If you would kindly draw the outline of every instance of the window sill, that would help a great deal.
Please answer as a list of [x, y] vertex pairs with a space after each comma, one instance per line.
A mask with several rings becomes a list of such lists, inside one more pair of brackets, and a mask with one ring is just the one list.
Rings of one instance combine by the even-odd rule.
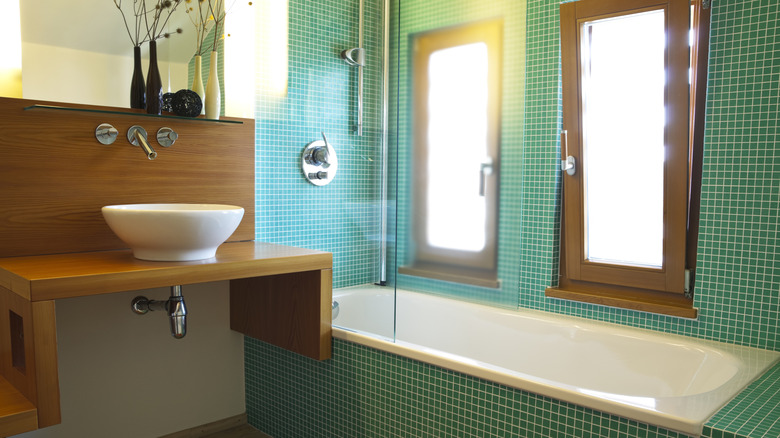
[[545, 295], [548, 297], [639, 311], [692, 319], [697, 319], [698, 309], [694, 308], [689, 300], [681, 296], [670, 294], [647, 293], [643, 291], [629, 290], [618, 291], [602, 289], [592, 286], [567, 285], [563, 287], [550, 287], [545, 290]]
[[402, 266], [398, 268], [398, 273], [411, 276], [421, 277], [445, 281], [496, 289], [500, 289], [500, 282], [495, 271], [472, 269], [429, 263], [419, 263], [412, 266]]

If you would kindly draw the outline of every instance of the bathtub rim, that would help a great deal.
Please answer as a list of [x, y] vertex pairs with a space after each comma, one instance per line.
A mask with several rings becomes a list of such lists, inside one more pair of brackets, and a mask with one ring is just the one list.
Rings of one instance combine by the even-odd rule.
[[[623, 405], [583, 393], [575, 394], [569, 390], [531, 380], [524, 380], [522, 385], [518, 385], [517, 381], [518, 377], [508, 373], [438, 355], [434, 353], [424, 353], [402, 341], [395, 342], [333, 326], [333, 334], [335, 338], [369, 347], [378, 350], [397, 355], [516, 389], [570, 403], [586, 408], [678, 431], [696, 436], [700, 436], [703, 430], [704, 422], [692, 422], [682, 418], [662, 413], [649, 413], [642, 409], [629, 409]], [[583, 404], [583, 399], [588, 399], [587, 405]]]
[[[524, 378], [519, 373], [473, 359], [400, 340], [394, 341], [387, 337], [333, 325], [333, 337], [453, 371], [509, 387], [570, 403], [583, 407], [696, 436], [700, 436], [707, 421], [741, 392], [780, 360], [780, 352], [759, 349], [705, 339], [657, 331], [568, 315], [523, 308], [514, 310], [466, 301], [461, 301], [440, 295], [402, 290], [409, 293], [448, 300], [461, 304], [486, 308], [498, 312], [516, 312], [538, 317], [568, 320], [572, 322], [598, 326], [613, 327], [640, 335], [645, 334], [678, 341], [682, 341], [701, 347], [713, 349], [728, 355], [734, 355], [736, 350], [752, 349], [765, 355], [754, 377], [737, 382], [733, 380], [722, 385], [734, 395], [725, 400], [711, 413], [703, 414], [691, 419], [641, 406], [604, 398], [591, 394], [552, 384], [544, 383], [549, 381], [531, 376]], [[359, 286], [339, 289], [344, 292], [355, 291]], [[334, 301], [341, 294], [334, 290]], [[706, 396], [707, 392], [687, 397]], [[376, 287], [365, 290], [385, 289]]]

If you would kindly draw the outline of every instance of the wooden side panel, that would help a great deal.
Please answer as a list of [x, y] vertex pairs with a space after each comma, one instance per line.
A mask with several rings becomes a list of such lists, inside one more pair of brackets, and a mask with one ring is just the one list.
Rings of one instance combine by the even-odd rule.
[[[0, 257], [121, 249], [126, 247], [109, 229], [102, 217], [101, 206], [115, 204], [165, 202], [233, 204], [245, 208], [244, 220], [229, 241], [254, 240], [254, 120], [238, 118], [243, 124], [214, 123], [195, 120], [143, 116], [126, 109], [66, 104], [68, 106], [124, 112], [115, 114], [45, 109], [24, 110], [35, 103], [54, 105], [58, 103], [6, 98], [0, 98], [0, 117], [3, 121], [3, 134], [0, 138], [0, 226]], [[159, 155], [153, 162], [147, 159], [140, 147], [131, 145], [127, 140], [127, 131], [133, 125], [140, 125], [146, 130], [152, 146]], [[100, 123], [111, 123], [119, 132], [116, 142], [110, 145], [100, 144], [95, 137], [95, 130]], [[161, 147], [156, 140], [156, 131], [163, 126], [173, 128], [180, 136], [171, 148]]]
[[[0, 356], [0, 372], [7, 381], [32, 403], [36, 405], [37, 393], [35, 375], [35, 367], [36, 361], [33, 342], [34, 338], [32, 311], [31, 303], [7, 289], [0, 287]], [[14, 320], [19, 321], [18, 325]]]
[[[19, 410], [23, 411], [9, 416], [0, 415], [0, 426], [5, 420], [10, 431], [20, 427], [30, 430], [61, 423], [59, 394], [55, 310], [54, 301], [31, 302], [0, 286], [0, 372], [2, 376], [0, 383], [7, 385], [7, 389], [0, 398], [0, 411]], [[31, 416], [35, 421], [34, 428], [27, 427]]]
[[331, 357], [331, 330], [332, 270], [322, 270], [262, 277], [232, 280], [230, 286], [230, 309], [231, 329], [255, 338], [317, 360], [323, 360]]
[[34, 337], [34, 351], [36, 363], [35, 375], [37, 392], [38, 426], [41, 428], [61, 423], [60, 408], [60, 395], [58, 377], [58, 368], [55, 301], [41, 301], [32, 303], [32, 326]]
[[35, 407], [5, 379], [0, 378], [0, 436], [5, 437], [37, 429], [37, 417]]

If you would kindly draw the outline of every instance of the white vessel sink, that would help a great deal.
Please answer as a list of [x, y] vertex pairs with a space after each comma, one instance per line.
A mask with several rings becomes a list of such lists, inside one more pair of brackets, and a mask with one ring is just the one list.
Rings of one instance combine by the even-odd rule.
[[214, 204], [128, 204], [106, 206], [101, 209], [107, 223], [114, 233], [132, 249], [135, 258], [156, 261], [186, 261], [206, 259], [214, 257], [218, 246], [227, 240], [237, 228], [243, 217], [244, 209], [238, 206]]

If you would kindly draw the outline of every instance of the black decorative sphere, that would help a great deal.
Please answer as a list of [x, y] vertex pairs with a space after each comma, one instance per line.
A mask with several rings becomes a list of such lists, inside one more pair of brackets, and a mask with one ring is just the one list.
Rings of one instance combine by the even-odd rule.
[[163, 94], [163, 102], [162, 111], [167, 112], [173, 112], [172, 105], [172, 101], [175, 94], [175, 93], [168, 92]]
[[172, 110], [177, 116], [194, 117], [200, 115], [203, 105], [200, 96], [192, 90], [182, 89], [175, 93], [172, 100]]

